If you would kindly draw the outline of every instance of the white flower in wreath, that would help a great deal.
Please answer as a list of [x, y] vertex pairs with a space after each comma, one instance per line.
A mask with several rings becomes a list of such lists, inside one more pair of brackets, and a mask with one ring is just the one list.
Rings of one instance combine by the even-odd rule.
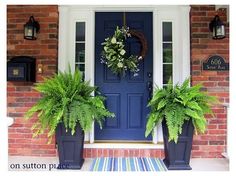
[[104, 49], [104, 51], [108, 52], [106, 51], [108, 51], [108, 47], [105, 46]]
[[121, 55], [123, 56], [126, 52], [123, 48], [120, 52]]
[[123, 66], [123, 63], [120, 62], [116, 65], [120, 68], [124, 67]]
[[111, 42], [113, 44], [117, 43], [116, 42], [116, 38], [114, 37], [112, 37]]

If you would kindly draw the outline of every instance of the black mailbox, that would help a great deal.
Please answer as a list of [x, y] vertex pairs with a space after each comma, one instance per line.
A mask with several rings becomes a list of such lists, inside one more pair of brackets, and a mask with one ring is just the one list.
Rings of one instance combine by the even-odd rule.
[[34, 58], [27, 56], [16, 56], [18, 57], [14, 57], [7, 62], [7, 81], [22, 81], [35, 82], [36, 78], [35, 77], [36, 67], [36, 63], [35, 58]]

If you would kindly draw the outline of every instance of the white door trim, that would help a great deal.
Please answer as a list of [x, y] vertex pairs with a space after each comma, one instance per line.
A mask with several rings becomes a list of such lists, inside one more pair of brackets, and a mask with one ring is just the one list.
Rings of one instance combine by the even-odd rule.
[[[58, 69], [61, 71], [67, 70], [68, 62], [72, 65], [74, 64], [75, 52], [75, 21], [84, 21], [86, 24], [86, 30], [85, 61], [85, 80], [90, 80], [91, 85], [94, 86], [94, 63], [95, 51], [94, 47], [95, 35], [95, 12], [110, 12], [119, 11], [142, 12], [153, 12], [153, 85], [162, 86], [163, 79], [162, 70], [163, 65], [162, 60], [162, 22], [167, 21], [171, 21], [173, 25], [173, 79], [174, 83], [181, 82], [186, 78], [190, 76], [190, 35], [189, 16], [190, 6], [183, 5], [173, 6], [156, 6], [158, 5], [150, 6], [71, 6], [63, 5], [59, 7], [59, 41], [58, 64]], [[154, 132], [153, 143], [155, 143], [163, 141], [161, 125], [159, 125]], [[94, 127], [89, 134], [86, 134], [85, 140], [90, 141], [90, 143], [94, 143]]]

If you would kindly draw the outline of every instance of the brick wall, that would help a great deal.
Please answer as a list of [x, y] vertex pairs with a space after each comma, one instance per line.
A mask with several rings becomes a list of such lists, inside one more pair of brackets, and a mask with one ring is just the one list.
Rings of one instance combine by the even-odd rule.
[[[8, 58], [15, 56], [24, 55], [36, 57], [37, 64], [43, 64], [43, 74], [37, 73], [37, 82], [42, 81], [42, 76], [50, 76], [57, 71], [58, 21], [58, 6], [14, 6], [12, 5], [7, 7], [7, 52]], [[228, 61], [229, 59], [229, 28], [226, 26], [227, 36], [224, 40], [212, 40], [208, 27], [209, 23], [217, 13], [226, 24], [226, 12], [222, 9], [216, 12], [215, 6], [197, 5], [191, 7], [190, 18], [191, 16], [191, 64], [192, 84], [203, 83], [204, 89], [214, 95], [218, 96], [222, 103], [229, 103], [229, 72], [202, 71], [201, 66], [203, 61], [213, 54], [218, 54], [222, 56]], [[35, 90], [34, 92], [32, 83], [25, 83], [7, 82], [7, 92], [8, 116], [14, 117], [15, 121], [13, 126], [9, 127], [9, 155], [16, 155], [51, 156], [56, 156], [55, 144], [46, 144], [47, 138], [46, 134], [42, 135], [38, 138], [32, 139], [32, 133], [30, 129], [35, 119], [26, 122], [22, 117], [28, 108], [29, 108], [41, 97]], [[221, 153], [225, 150], [226, 140], [226, 108], [222, 105], [214, 106], [215, 117], [208, 117], [208, 129], [205, 135], [194, 136], [194, 142], [193, 146], [192, 157], [221, 157]], [[163, 151], [159, 150], [148, 150], [144, 149], [136, 150], [129, 149], [125, 150], [111, 149], [85, 149], [84, 153], [85, 157], [103, 156], [121, 156], [125, 155], [134, 156], [152, 156], [163, 157]], [[31, 14], [39, 21], [41, 28], [36, 41], [24, 40], [23, 35], [23, 26], [28, 20]]]
[[103, 157], [155, 157], [164, 158], [164, 150], [162, 149], [131, 149], [133, 148], [127, 149], [120, 148], [115, 149], [115, 148], [104, 149], [98, 148], [100, 149], [92, 148], [87, 148], [85, 149], [84, 150], [84, 157], [86, 158]]
[[[215, 117], [211, 117], [207, 116], [208, 124], [208, 128], [206, 134], [202, 135], [194, 136], [193, 149], [192, 153], [192, 157], [222, 157], [221, 153], [225, 151], [226, 141], [226, 128], [227, 118], [226, 109], [223, 104], [228, 104], [229, 100], [229, 71], [203, 71], [201, 67], [203, 62], [210, 56], [216, 54], [220, 55], [229, 63], [229, 25], [227, 22], [226, 9], [220, 9], [217, 11], [215, 11], [215, 6], [195, 5], [191, 7], [191, 66], [192, 84], [202, 83], [204, 85], [204, 89], [212, 95], [214, 95], [218, 97], [221, 103], [221, 105], [213, 107], [214, 114], [215, 112]], [[220, 17], [220, 18], [226, 25], [226, 38], [221, 40], [213, 40], [209, 31], [209, 23], [217, 13]]]
[[[57, 37], [58, 33], [58, 6], [41, 6], [9, 5], [7, 8], [7, 52], [8, 60], [14, 56], [20, 56], [20, 55], [36, 57], [36, 62], [43, 65], [43, 73], [41, 74], [37, 73], [36, 82], [42, 81], [42, 76], [50, 76], [57, 71], [57, 51], [58, 41]], [[55, 156], [55, 144], [48, 145], [46, 144], [47, 136], [43, 135], [38, 139], [36, 138], [32, 139], [32, 133], [30, 128], [35, 119], [26, 122], [23, 118], [23, 116], [27, 109], [33, 105], [41, 96], [33, 89], [33, 83], [7, 82], [7, 107], [8, 116], [14, 117], [15, 121], [13, 125], [9, 129], [9, 155], [14, 155]], [[23, 29], [24, 24], [28, 21], [31, 14], [40, 24], [40, 30], [37, 40], [24, 40]]]

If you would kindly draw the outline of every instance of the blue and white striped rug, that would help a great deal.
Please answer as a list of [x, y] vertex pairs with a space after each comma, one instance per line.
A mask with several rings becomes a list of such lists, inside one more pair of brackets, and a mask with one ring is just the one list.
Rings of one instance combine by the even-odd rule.
[[90, 170], [91, 171], [167, 171], [167, 169], [164, 164], [162, 160], [158, 158], [141, 158], [137, 157], [121, 158], [103, 157], [105, 158], [95, 158], [92, 163]]

